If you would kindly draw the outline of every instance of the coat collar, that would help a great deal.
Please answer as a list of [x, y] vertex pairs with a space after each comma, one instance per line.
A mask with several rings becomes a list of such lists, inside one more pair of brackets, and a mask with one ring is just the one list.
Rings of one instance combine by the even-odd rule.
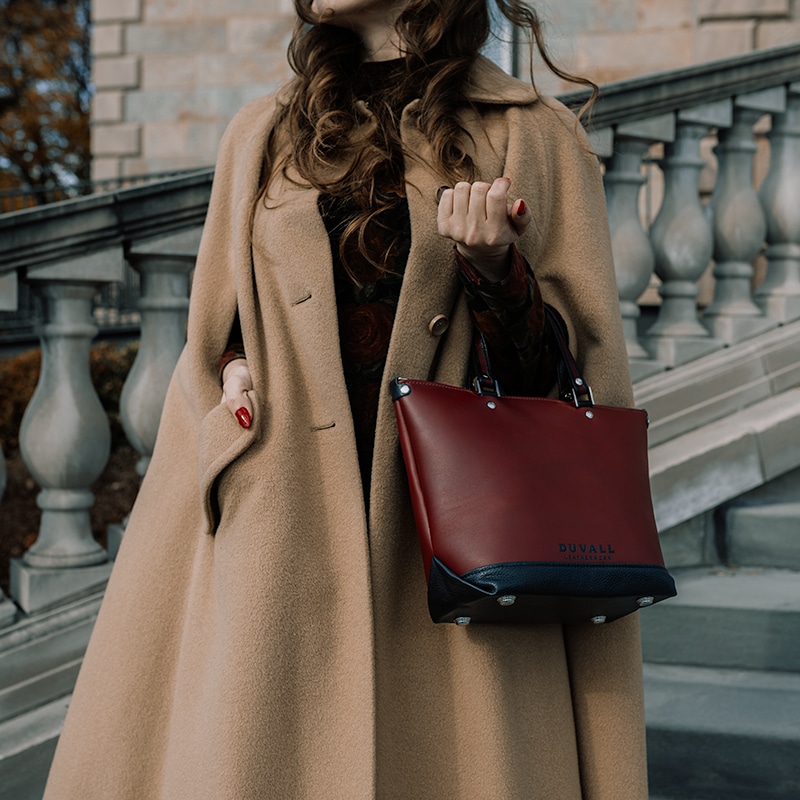
[[538, 99], [537, 93], [531, 84], [510, 76], [493, 62], [480, 54], [474, 63], [464, 89], [465, 96], [470, 102], [503, 105], [529, 105]]

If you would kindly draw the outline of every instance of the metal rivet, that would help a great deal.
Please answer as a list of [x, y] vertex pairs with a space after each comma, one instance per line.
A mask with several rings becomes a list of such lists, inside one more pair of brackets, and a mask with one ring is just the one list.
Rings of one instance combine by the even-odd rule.
[[575, 384], [578, 386], [582, 386], [584, 385], [584, 381], [580, 378], [578, 378], [575, 380]]
[[513, 605], [517, 599], [515, 595], [505, 595], [498, 598], [497, 597], [497, 601], [500, 605], [505, 607]]
[[652, 605], [655, 601], [655, 598], [652, 596], [646, 596], [639, 598], [636, 602], [640, 607], [644, 607]]
[[495, 409], [496, 407], [496, 403], [493, 401], [488, 401], [487, 403], [487, 407], [490, 409]]
[[602, 624], [606, 622], [607, 618], [605, 615], [597, 615], [591, 618], [591, 622], [595, 624]]
[[585, 414], [588, 419], [592, 419], [594, 418], [594, 414], [593, 411], [589, 410], [587, 410]]
[[455, 618], [454, 623], [457, 625], [468, 625], [471, 621], [471, 617], [467, 616], [462, 616]]
[[400, 393], [404, 395], [406, 395], [410, 393], [411, 389], [408, 385], [402, 385], [400, 388]]

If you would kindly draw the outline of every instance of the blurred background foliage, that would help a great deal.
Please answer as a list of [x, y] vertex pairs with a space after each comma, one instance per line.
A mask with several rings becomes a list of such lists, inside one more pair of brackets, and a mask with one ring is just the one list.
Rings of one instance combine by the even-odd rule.
[[90, 178], [90, 135], [89, 116], [92, 91], [91, 76], [90, 14], [91, 0], [0, 0], [0, 190], [43, 187], [72, 188], [79, 194], [79, 185]]

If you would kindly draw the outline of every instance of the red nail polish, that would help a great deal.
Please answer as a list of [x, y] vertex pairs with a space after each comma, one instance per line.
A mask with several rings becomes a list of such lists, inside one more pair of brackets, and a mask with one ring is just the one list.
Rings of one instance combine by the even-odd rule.
[[522, 216], [526, 213], [526, 205], [524, 201], [520, 199], [517, 212], [517, 216], [521, 217]]
[[250, 427], [251, 423], [251, 415], [245, 407], [240, 407], [235, 413], [236, 418], [239, 423], [241, 427], [246, 429]]

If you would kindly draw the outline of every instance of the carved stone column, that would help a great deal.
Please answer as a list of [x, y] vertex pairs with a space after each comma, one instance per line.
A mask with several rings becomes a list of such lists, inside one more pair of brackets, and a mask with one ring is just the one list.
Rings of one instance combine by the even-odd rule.
[[674, 114], [669, 113], [617, 125], [615, 129], [603, 129], [592, 137], [592, 144], [599, 156], [606, 158], [607, 167], [605, 180], [613, 254], [620, 301], [620, 307], [633, 380], [638, 380], [663, 370], [664, 365], [650, 360], [647, 353], [638, 341], [637, 328], [640, 311], [636, 302], [648, 285], [653, 272], [653, 252], [640, 220], [638, 201], [641, 187], [646, 181], [641, 171], [642, 157], [651, 143], [673, 140], [674, 134]]
[[786, 112], [773, 115], [771, 132], [769, 136], [771, 146], [769, 171], [761, 187], [760, 198], [767, 217], [767, 273], [764, 281], [755, 293], [755, 302], [770, 318], [784, 323], [800, 318], [800, 82], [789, 87]]
[[[0, 629], [10, 624], [14, 621], [16, 610], [14, 606], [8, 599], [2, 591], [0, 591]], [[7, 477], [5, 460], [1, 449], [0, 452], [0, 502], [2, 500], [6, 484]], [[0, 526], [2, 522], [0, 519]]]
[[604, 178], [612, 246], [623, 325], [632, 377], [636, 381], [662, 370], [663, 366], [651, 360], [638, 340], [637, 323], [641, 313], [637, 301], [649, 284], [654, 269], [654, 256], [650, 241], [642, 226], [639, 210], [639, 196], [641, 187], [647, 182], [642, 172], [642, 160], [650, 145], [650, 140], [619, 135], [615, 139], [612, 157], [608, 160]]
[[721, 347], [722, 343], [714, 339], [699, 321], [697, 307], [698, 281], [710, 263], [713, 249], [713, 232], [701, 206], [698, 182], [704, 163], [700, 148], [702, 140], [712, 125], [729, 122], [731, 117], [731, 103], [727, 101], [679, 112], [676, 140], [665, 147], [663, 166], [665, 178], [665, 197], [650, 232], [656, 258], [656, 273], [662, 282], [659, 292], [663, 300], [656, 323], [649, 329], [644, 343], [652, 355], [672, 367], [699, 357]]
[[20, 435], [20, 451], [29, 470], [41, 489], [36, 501], [42, 513], [38, 539], [22, 558], [11, 562], [11, 593], [18, 605], [28, 613], [39, 611], [75, 596], [103, 587], [110, 571], [106, 551], [93, 539], [88, 512], [95, 500], [90, 488], [105, 467], [110, 453], [110, 432], [108, 419], [90, 379], [88, 348], [97, 331], [92, 319], [92, 299], [102, 280], [119, 280], [122, 276], [120, 250], [29, 271], [27, 278], [43, 301], [44, 321], [39, 331], [42, 348], [42, 368], [37, 388], [24, 415]]
[[715, 238], [714, 257], [716, 264], [714, 271], [716, 282], [714, 300], [704, 313], [704, 322], [714, 336], [729, 344], [752, 337], [775, 326], [776, 322], [766, 317], [752, 299], [751, 286], [753, 271], [751, 263], [761, 250], [767, 231], [765, 216], [753, 185], [753, 158], [757, 149], [752, 128], [765, 111], [774, 109], [777, 97], [773, 89], [751, 95], [737, 97], [734, 102], [734, 119], [732, 127], [720, 130], [719, 143], [715, 149], [719, 159], [719, 177], [709, 205]]
[[[0, 311], [13, 311], [17, 309], [18, 303], [18, 289], [16, 272], [0, 276]], [[0, 628], [10, 625], [14, 620], [16, 613], [16, 608], [8, 599], [2, 591], [0, 591]], [[1, 448], [0, 450], [0, 502], [2, 501], [7, 481], [6, 462]], [[3, 536], [3, 521], [0, 517], [0, 536]]]
[[[202, 228], [136, 245], [128, 254], [128, 261], [141, 276], [141, 298], [139, 302], [141, 317], [141, 335], [139, 351], [124, 386], [120, 403], [122, 423], [128, 439], [140, 455], [136, 469], [140, 477], [144, 476], [152, 454], [167, 388], [176, 364], [185, 343], [189, 288], [189, 274], [194, 266]], [[124, 532], [125, 520], [120, 524], [109, 526], [108, 533], [109, 558], [115, 558]]]

